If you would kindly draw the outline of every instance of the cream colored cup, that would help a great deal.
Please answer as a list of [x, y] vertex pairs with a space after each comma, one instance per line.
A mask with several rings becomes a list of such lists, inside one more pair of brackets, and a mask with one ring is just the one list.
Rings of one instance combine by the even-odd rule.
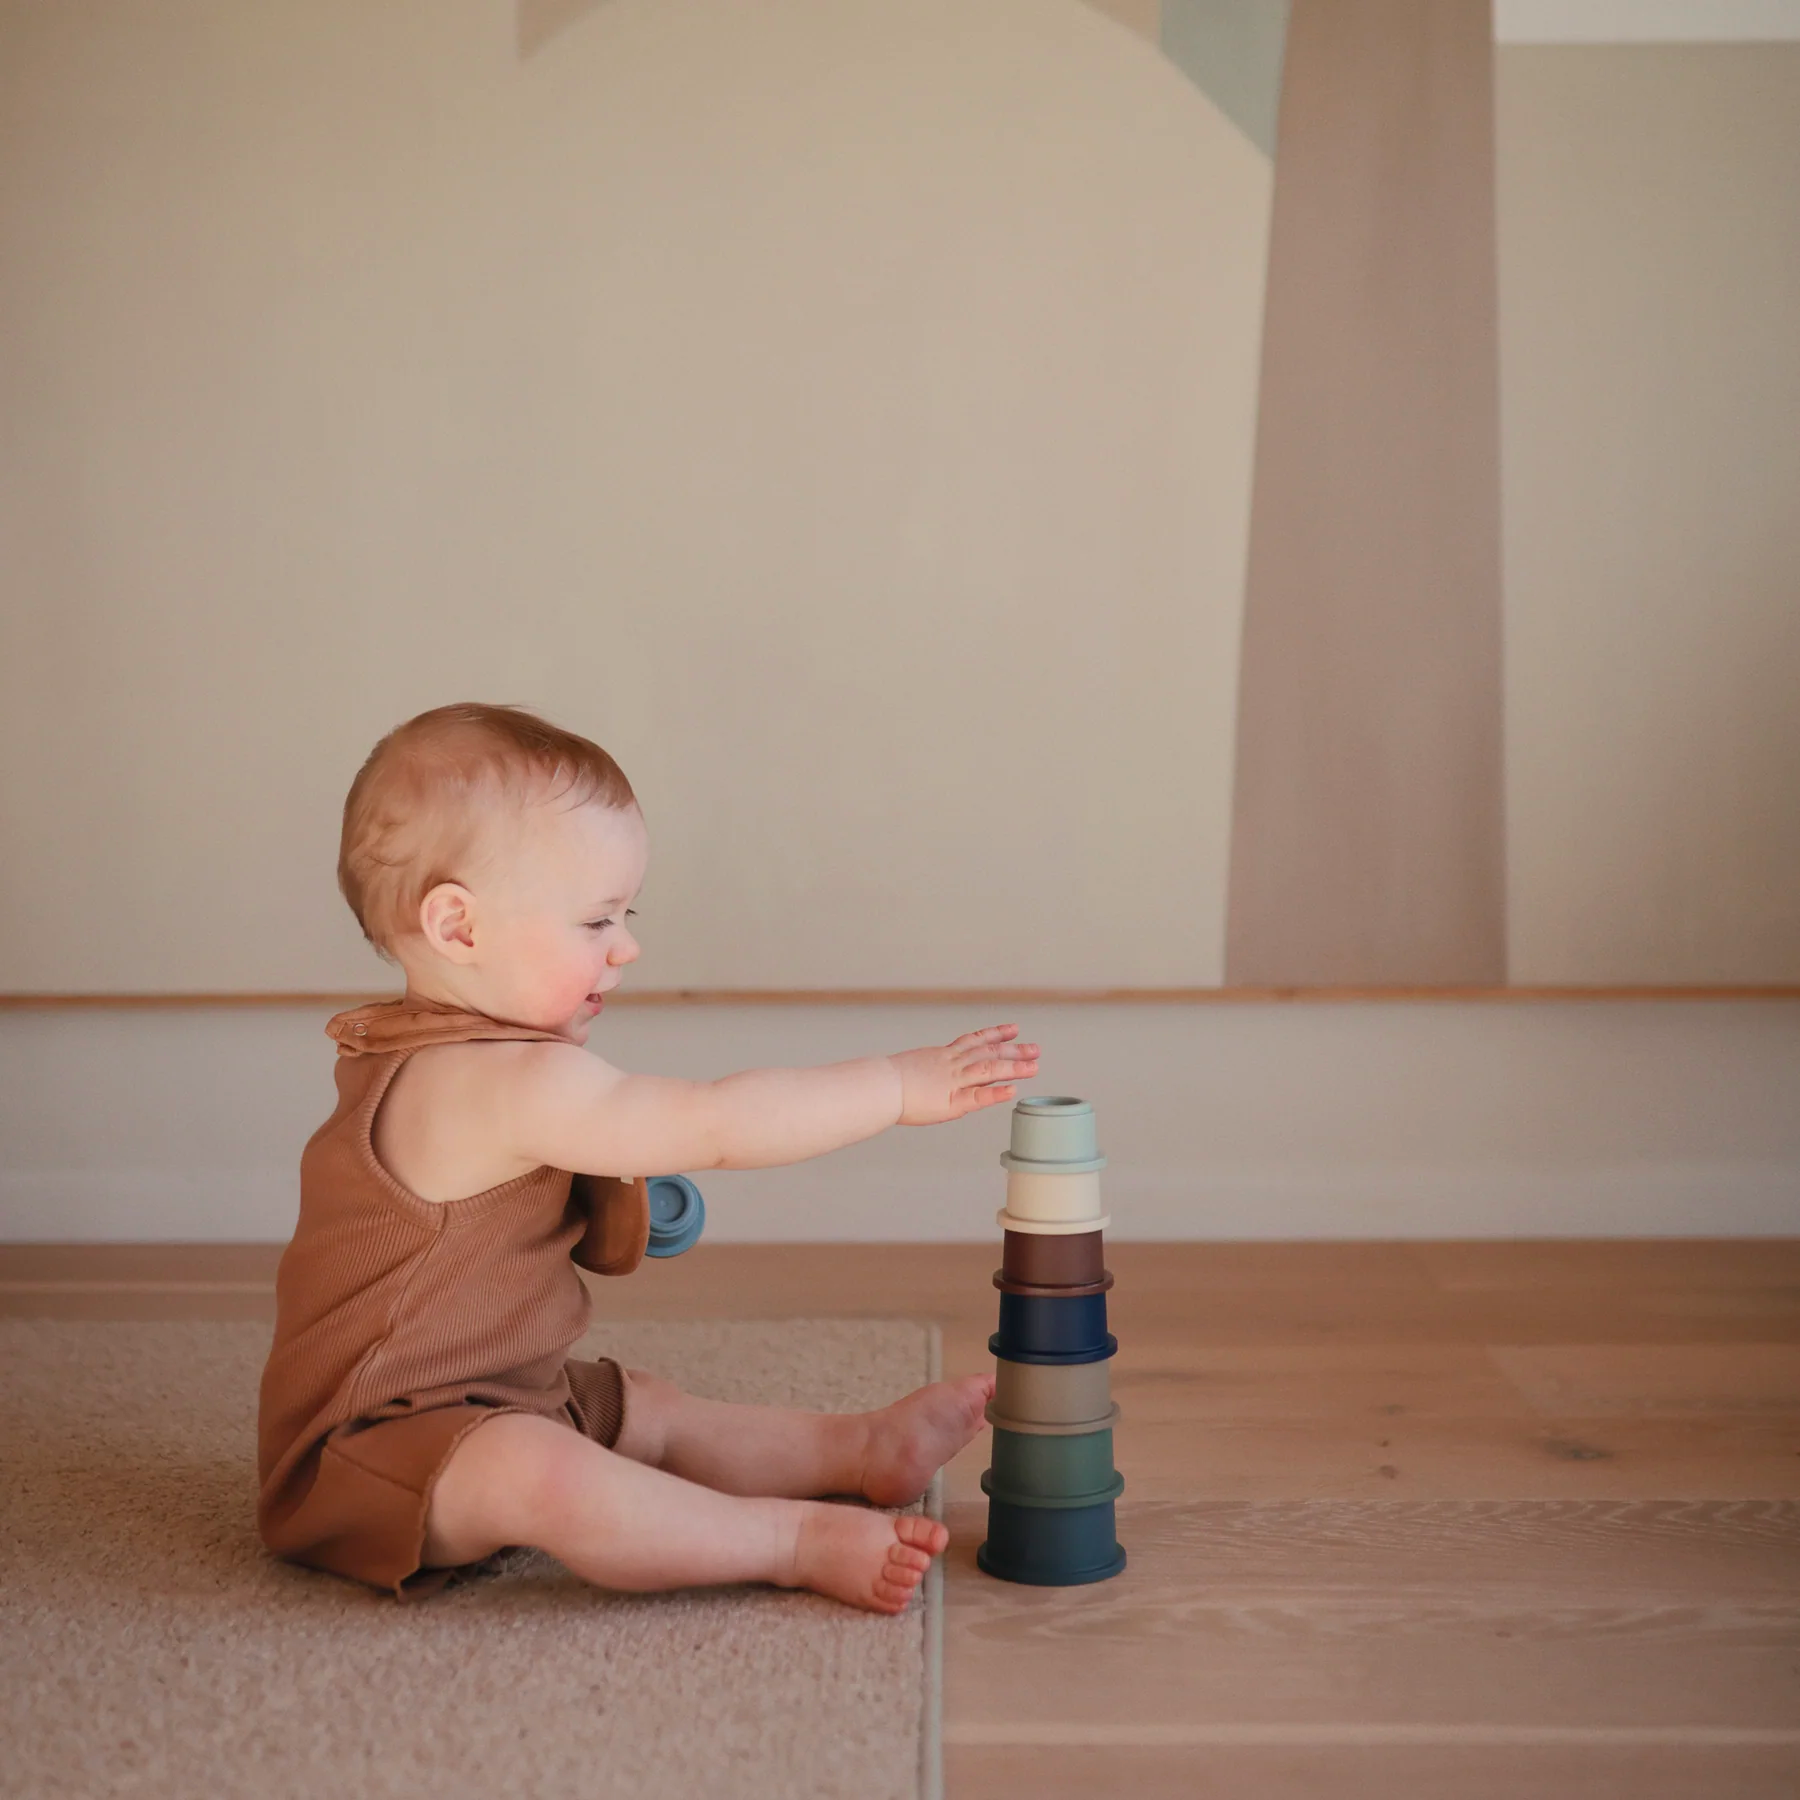
[[1016, 1218], [1055, 1223], [1079, 1220], [1089, 1224], [1102, 1215], [1099, 1171], [1071, 1174], [1029, 1173], [1015, 1167], [1007, 1173], [1006, 1210]]
[[1019, 1217], [1003, 1207], [996, 1212], [996, 1223], [1006, 1230], [1042, 1235], [1069, 1235], [1108, 1229], [1111, 1223], [1110, 1214], [1102, 1213], [1092, 1218], [1052, 1221], [1038, 1220]]

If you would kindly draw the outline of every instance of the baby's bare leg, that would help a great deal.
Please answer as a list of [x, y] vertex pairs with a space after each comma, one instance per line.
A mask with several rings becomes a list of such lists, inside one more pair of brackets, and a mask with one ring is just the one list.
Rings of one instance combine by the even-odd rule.
[[984, 1407], [994, 1388], [992, 1375], [929, 1384], [888, 1407], [869, 1413], [825, 1414], [765, 1406], [724, 1403], [687, 1394], [665, 1379], [637, 1369], [626, 1371], [628, 1393], [619, 1453], [728, 1494], [795, 1497], [856, 1493], [883, 1505], [908, 1505], [925, 1491], [933, 1474], [982, 1429]]
[[547, 1551], [585, 1579], [609, 1588], [638, 1591], [742, 1581], [806, 1587], [873, 1611], [898, 1612], [948, 1538], [944, 1526], [930, 1519], [814, 1502], [726, 1495], [610, 1451], [566, 1426], [534, 1415], [500, 1413], [460, 1439], [434, 1486], [428, 1510], [423, 1566], [453, 1566], [479, 1560], [506, 1545], [530, 1545]]

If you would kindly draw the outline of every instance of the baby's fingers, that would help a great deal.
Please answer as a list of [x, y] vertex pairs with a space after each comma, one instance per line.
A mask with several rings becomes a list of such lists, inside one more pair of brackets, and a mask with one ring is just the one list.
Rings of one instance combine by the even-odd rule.
[[956, 1079], [963, 1083], [988, 1083], [993, 1081], [1018, 1079], [1035, 1073], [1037, 1066], [1037, 1056], [1008, 1051], [1000, 1055], [965, 1064], [958, 1072]]
[[1015, 1023], [991, 1026], [968, 1032], [957, 1038], [949, 1047], [953, 1050], [989, 1042], [999, 1042], [1016, 1035], [1019, 1028]]
[[993, 1066], [996, 1058], [1003, 1064], [1013, 1064], [1036, 1061], [1041, 1048], [1034, 1044], [1009, 1044], [1002, 1042], [986, 1041], [967, 1044], [959, 1048], [951, 1046], [955, 1065], [964, 1072], [982, 1066]]
[[995, 1057], [971, 1066], [965, 1072], [965, 1079], [983, 1083], [1006, 1079], [1013, 1079], [1023, 1072], [1018, 1059]]
[[1012, 1085], [998, 1085], [996, 1086], [971, 1088], [963, 1091], [958, 1099], [965, 1104], [967, 1110], [976, 1110], [1007, 1102], [1014, 1098], [1016, 1090]]

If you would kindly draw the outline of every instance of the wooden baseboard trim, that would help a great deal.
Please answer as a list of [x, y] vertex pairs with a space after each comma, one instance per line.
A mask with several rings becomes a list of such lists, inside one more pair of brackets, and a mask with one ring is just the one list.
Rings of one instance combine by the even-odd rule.
[[170, 1241], [157, 1243], [89, 1242], [0, 1243], [0, 1292], [168, 1290], [218, 1291], [224, 1289], [255, 1291], [271, 1290], [284, 1243]]

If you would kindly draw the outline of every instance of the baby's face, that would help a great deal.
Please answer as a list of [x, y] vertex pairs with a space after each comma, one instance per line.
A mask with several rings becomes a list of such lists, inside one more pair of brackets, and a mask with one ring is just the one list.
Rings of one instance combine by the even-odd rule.
[[640, 948], [626, 925], [625, 910], [641, 889], [648, 856], [647, 832], [640, 811], [558, 801], [533, 805], [497, 833], [493, 848], [465, 884], [474, 898], [468, 932], [473, 953], [453, 971], [452, 983], [462, 1001], [492, 1016], [557, 1032], [576, 1044], [584, 1043], [606, 992], [619, 984], [624, 966], [635, 960]]

